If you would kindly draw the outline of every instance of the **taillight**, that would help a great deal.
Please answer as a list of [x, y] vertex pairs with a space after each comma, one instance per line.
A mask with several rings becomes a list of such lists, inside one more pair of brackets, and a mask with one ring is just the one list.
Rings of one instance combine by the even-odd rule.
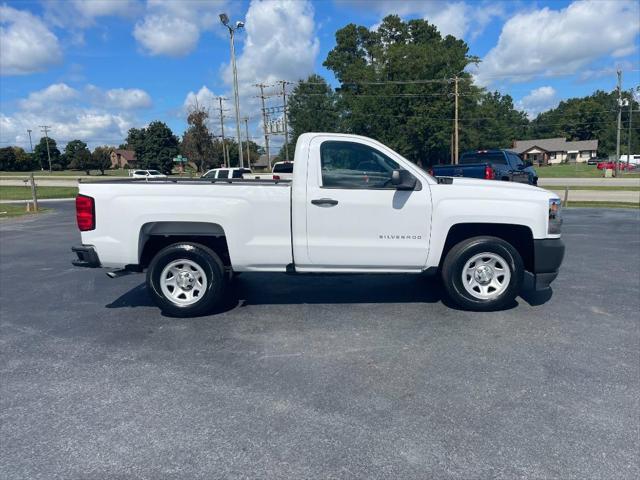
[[430, 167], [427, 171], [429, 175], [434, 176], [435, 176], [434, 173], [433, 169], [431, 168]]
[[485, 179], [491, 180], [495, 179], [495, 171], [490, 166], [486, 166], [485, 169]]
[[273, 178], [273, 180], [280, 180], [280, 176], [279, 175], [275, 175], [274, 173]]
[[83, 195], [78, 195], [76, 198], [76, 214], [77, 224], [80, 231], [89, 231], [95, 229], [95, 206], [94, 199], [91, 197]]

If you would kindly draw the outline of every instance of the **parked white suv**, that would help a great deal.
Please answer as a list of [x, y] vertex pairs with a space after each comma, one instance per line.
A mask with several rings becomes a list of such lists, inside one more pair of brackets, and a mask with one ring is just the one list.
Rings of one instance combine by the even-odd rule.
[[231, 182], [213, 182], [206, 179], [162, 181], [144, 184], [132, 181], [109, 181], [80, 184], [76, 202], [77, 222], [82, 234], [82, 245], [72, 248], [77, 254], [76, 266], [119, 268], [112, 276], [147, 269], [147, 291], [164, 312], [178, 316], [202, 315], [221, 303], [229, 274], [236, 272], [328, 273], [335, 274], [439, 274], [450, 297], [465, 309], [488, 310], [510, 306], [520, 291], [525, 270], [533, 273], [536, 288], [546, 288], [556, 277], [565, 252], [561, 237], [560, 199], [552, 192], [521, 183], [461, 178], [435, 178], [381, 143], [366, 137], [329, 133], [305, 133], [296, 142], [294, 180], [267, 180], [241, 179]]
[[230, 178], [232, 179], [251, 178], [252, 170], [245, 168], [237, 168], [218, 168], [209, 170], [201, 176], [201, 178], [212, 179], [226, 179]]
[[138, 169], [130, 171], [130, 176], [133, 178], [167, 178], [167, 175], [163, 174], [156, 170], [143, 170]]

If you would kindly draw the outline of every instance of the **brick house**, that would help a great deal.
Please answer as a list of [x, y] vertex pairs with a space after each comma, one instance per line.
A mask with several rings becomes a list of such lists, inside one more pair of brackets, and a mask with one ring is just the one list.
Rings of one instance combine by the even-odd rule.
[[135, 151], [131, 150], [117, 149], [111, 150], [111, 168], [137, 168], [137, 163]]
[[597, 156], [598, 140], [571, 141], [567, 141], [565, 137], [528, 140], [518, 140], [514, 141], [512, 149], [524, 159], [532, 162], [537, 165], [568, 163], [583, 163]]

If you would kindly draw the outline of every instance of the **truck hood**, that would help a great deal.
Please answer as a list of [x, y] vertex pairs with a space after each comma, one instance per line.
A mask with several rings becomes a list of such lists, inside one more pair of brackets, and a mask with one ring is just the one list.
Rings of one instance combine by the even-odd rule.
[[502, 181], [478, 179], [462, 177], [453, 177], [453, 181], [452, 185], [463, 187], [465, 186], [474, 187], [480, 187], [494, 189], [497, 191], [503, 191], [507, 190], [512, 191], [518, 191], [531, 193], [535, 192], [539, 194], [547, 194], [551, 198], [556, 198], [559, 196], [553, 192], [534, 186], [522, 183]]

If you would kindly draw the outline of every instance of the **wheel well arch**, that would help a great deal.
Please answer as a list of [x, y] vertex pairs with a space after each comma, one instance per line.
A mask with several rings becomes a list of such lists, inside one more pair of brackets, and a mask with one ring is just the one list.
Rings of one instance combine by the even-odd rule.
[[451, 226], [448, 232], [440, 259], [440, 267], [451, 248], [461, 241], [476, 236], [493, 236], [501, 239], [511, 244], [518, 252], [522, 258], [525, 269], [532, 272], [534, 265], [534, 247], [532, 230], [527, 226], [523, 225], [511, 224], [477, 223], [462, 223]]
[[202, 222], [161, 221], [147, 223], [141, 226], [138, 241], [138, 252], [139, 264], [142, 268], [147, 267], [157, 252], [169, 245], [181, 242], [195, 242], [206, 246], [218, 254], [225, 267], [231, 267], [229, 251], [225, 231], [221, 225], [216, 223]]

